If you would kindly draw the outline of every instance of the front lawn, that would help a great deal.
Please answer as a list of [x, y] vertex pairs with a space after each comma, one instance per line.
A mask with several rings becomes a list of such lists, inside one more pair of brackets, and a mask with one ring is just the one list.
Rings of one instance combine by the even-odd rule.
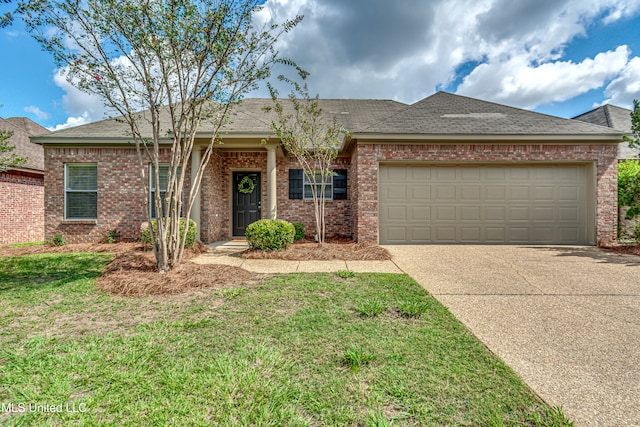
[[112, 257], [107, 254], [64, 254], [57, 253], [0, 258], [0, 423], [12, 425], [222, 425], [227, 426], [410, 425], [523, 425], [562, 425], [562, 415], [546, 406], [500, 361], [469, 333], [448, 311], [407, 276], [374, 274], [295, 274], [275, 276], [244, 286], [221, 290], [203, 289], [180, 295], [133, 298], [115, 297], [96, 290], [95, 279]]

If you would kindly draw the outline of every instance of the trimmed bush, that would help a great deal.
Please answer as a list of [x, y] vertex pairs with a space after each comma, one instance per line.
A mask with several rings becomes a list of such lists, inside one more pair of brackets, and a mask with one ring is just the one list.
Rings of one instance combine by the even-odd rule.
[[282, 250], [288, 248], [293, 242], [295, 234], [295, 229], [293, 225], [287, 221], [274, 219], [263, 219], [252, 223], [247, 226], [245, 235], [250, 246], [254, 249], [267, 250]]
[[627, 220], [640, 216], [640, 161], [636, 160], [626, 160], [618, 163], [618, 199], [619, 207], [629, 206], [626, 216]]
[[[189, 220], [189, 225], [185, 241], [185, 246], [190, 248], [194, 246], [197, 233], [196, 223], [192, 220]], [[146, 249], [152, 247], [150, 235], [149, 226], [142, 231], [141, 238]], [[181, 218], [179, 224], [179, 232], [181, 237], [184, 231], [186, 222], [185, 218]], [[156, 220], [151, 220], [150, 225], [157, 232], [157, 224]]]
[[295, 222], [293, 224], [295, 231], [294, 240], [297, 241], [302, 239], [305, 237], [305, 233], [304, 224], [300, 222]]

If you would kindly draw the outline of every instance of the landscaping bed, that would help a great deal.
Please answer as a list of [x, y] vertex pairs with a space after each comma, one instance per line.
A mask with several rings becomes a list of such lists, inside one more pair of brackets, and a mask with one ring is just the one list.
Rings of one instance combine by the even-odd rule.
[[602, 249], [619, 254], [626, 254], [631, 255], [640, 256], [640, 245], [634, 244], [613, 244], [611, 245], [602, 246]]
[[279, 251], [271, 251], [248, 249], [242, 253], [242, 257], [246, 259], [261, 259], [304, 260], [343, 260], [347, 261], [362, 260], [387, 260], [391, 259], [390, 253], [384, 248], [374, 243], [368, 242], [356, 243], [351, 240], [339, 239], [330, 239], [322, 247], [312, 240], [304, 240], [296, 242], [287, 249]]

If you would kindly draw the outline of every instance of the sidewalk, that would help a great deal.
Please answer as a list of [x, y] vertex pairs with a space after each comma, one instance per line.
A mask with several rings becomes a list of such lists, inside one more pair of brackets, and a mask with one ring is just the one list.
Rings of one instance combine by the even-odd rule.
[[380, 261], [347, 261], [339, 260], [319, 261], [315, 260], [303, 261], [296, 261], [265, 259], [243, 259], [240, 254], [249, 247], [245, 241], [231, 241], [227, 242], [219, 242], [209, 245], [209, 250], [191, 261], [200, 264], [218, 264], [234, 266], [256, 273], [283, 273], [306, 272], [312, 273], [319, 272], [334, 272], [342, 270], [348, 270], [359, 273], [369, 272], [374, 273], [403, 273], [392, 260]]

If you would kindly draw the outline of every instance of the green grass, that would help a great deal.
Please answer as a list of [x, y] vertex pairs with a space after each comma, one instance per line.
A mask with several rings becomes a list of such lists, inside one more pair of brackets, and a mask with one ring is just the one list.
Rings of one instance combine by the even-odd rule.
[[29, 242], [12, 244], [6, 245], [9, 247], [24, 247], [37, 246], [44, 245], [45, 242], [43, 241], [39, 241], [35, 242]]
[[[0, 403], [65, 405], [83, 412], [0, 414], [0, 423], [11, 425], [128, 425], [213, 425], [236, 426], [259, 425], [288, 426], [347, 425], [379, 426], [434, 425], [482, 426], [487, 425], [546, 426], [571, 425], [560, 412], [545, 405], [440, 304], [406, 275], [358, 274], [346, 281], [331, 274], [282, 274], [246, 288], [168, 297], [128, 298], [112, 297], [95, 290], [95, 279], [110, 257], [98, 254], [49, 254], [0, 259]], [[374, 317], [362, 317], [357, 310], [358, 301], [376, 300], [388, 307], [398, 307], [410, 300], [425, 306], [420, 317], [407, 318], [390, 309]], [[348, 358], [359, 358], [360, 368], [353, 370]]]

